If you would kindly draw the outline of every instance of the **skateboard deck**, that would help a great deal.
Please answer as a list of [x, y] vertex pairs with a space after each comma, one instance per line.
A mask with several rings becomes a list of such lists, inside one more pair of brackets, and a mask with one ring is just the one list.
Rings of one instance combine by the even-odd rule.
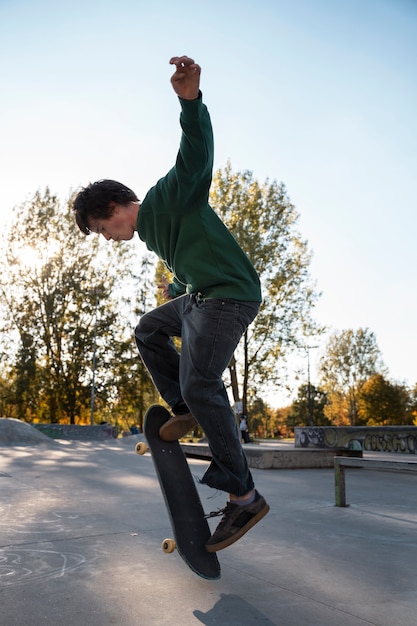
[[[204, 579], [220, 579], [220, 567], [216, 554], [207, 552], [205, 545], [211, 534], [209, 526], [187, 461], [178, 441], [166, 442], [159, 438], [159, 428], [172, 416], [165, 408], [159, 405], [153, 405], [147, 411], [144, 422], [144, 432], [169, 516], [174, 537], [176, 549], [189, 568]], [[163, 549], [169, 553], [174, 544], [168, 539], [163, 542]]]

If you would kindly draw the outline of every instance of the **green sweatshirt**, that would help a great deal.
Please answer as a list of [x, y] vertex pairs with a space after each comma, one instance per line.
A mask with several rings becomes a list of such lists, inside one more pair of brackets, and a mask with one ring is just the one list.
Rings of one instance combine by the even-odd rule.
[[182, 109], [180, 117], [182, 136], [175, 166], [149, 190], [140, 206], [137, 222], [138, 233], [149, 249], [159, 256], [174, 275], [174, 280], [169, 286], [173, 298], [184, 293], [201, 293], [204, 297], [217, 298], [229, 298], [246, 301], [261, 301], [261, 290], [258, 276], [253, 266], [232, 235], [207, 202], [212, 178], [213, 156], [213, 133], [209, 115], [200, 94], [198, 100], [188, 101], [180, 99]]

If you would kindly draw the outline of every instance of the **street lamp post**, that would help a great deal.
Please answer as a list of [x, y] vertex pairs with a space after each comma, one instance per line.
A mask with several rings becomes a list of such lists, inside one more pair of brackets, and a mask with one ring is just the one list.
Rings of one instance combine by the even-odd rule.
[[318, 348], [318, 346], [306, 346], [305, 348], [307, 355], [307, 365], [308, 383], [307, 388], [308, 410], [308, 426], [312, 426], [313, 410], [313, 405], [311, 392], [310, 369], [310, 363], [309, 350]]
[[93, 344], [92, 372], [91, 390], [90, 407], [90, 425], [94, 425], [94, 419], [95, 397], [95, 384], [96, 362], [97, 326], [98, 297], [96, 294], [95, 311], [94, 331]]

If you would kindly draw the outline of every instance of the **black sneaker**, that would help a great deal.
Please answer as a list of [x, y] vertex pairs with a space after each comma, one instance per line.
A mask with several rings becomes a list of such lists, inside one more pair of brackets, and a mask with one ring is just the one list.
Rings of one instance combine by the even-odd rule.
[[189, 412], [183, 415], [175, 415], [162, 425], [159, 431], [160, 438], [164, 441], [174, 441], [182, 438], [198, 424], [192, 414]]
[[221, 550], [229, 546], [239, 539], [268, 513], [270, 508], [264, 498], [256, 490], [255, 495], [255, 500], [250, 504], [241, 506], [230, 502], [227, 503], [226, 507], [217, 514], [224, 514], [218, 526], [212, 536], [206, 544], [206, 548], [208, 552], [213, 552]]

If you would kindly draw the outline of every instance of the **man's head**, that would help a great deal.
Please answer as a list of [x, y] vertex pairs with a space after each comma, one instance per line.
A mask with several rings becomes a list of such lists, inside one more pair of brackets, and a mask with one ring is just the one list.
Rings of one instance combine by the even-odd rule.
[[[121, 220], [117, 218], [123, 208], [126, 208], [126, 214], [122, 216], [125, 222], [128, 216], [127, 210], [132, 203], [138, 203], [138, 199], [135, 193], [130, 189], [121, 183], [111, 180], [100, 180], [89, 185], [78, 192], [73, 202], [73, 208], [76, 222], [81, 231], [87, 235], [91, 232], [96, 232], [101, 233], [108, 239], [125, 239], [129, 237], [122, 236], [113, 236], [107, 228], [106, 230], [109, 235], [107, 237], [102, 226], [111, 224], [117, 220], [116, 228], [119, 228], [119, 223]], [[134, 219], [130, 219], [128, 222], [134, 224]]]

